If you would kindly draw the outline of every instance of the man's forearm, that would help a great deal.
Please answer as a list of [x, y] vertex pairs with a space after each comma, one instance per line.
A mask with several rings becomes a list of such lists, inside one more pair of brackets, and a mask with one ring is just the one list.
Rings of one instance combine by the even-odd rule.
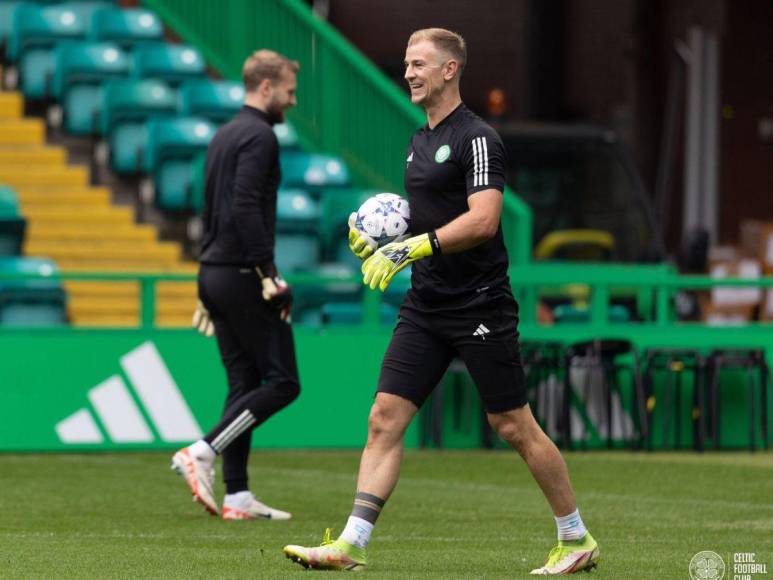
[[443, 254], [458, 253], [474, 247], [495, 236], [498, 228], [498, 219], [495, 223], [489, 218], [473, 211], [467, 211], [435, 231]]

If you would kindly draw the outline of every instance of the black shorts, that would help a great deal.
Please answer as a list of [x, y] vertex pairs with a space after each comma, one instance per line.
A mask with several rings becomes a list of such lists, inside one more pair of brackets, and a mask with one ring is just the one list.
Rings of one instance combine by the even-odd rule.
[[518, 306], [510, 294], [493, 299], [482, 293], [463, 306], [452, 310], [434, 310], [423, 307], [419, 300], [410, 297], [410, 292], [401, 308], [398, 322], [383, 360], [377, 391], [397, 395], [408, 400], [420, 407], [441, 379], [453, 358], [458, 356], [464, 361], [488, 413], [499, 413], [523, 407], [527, 401], [525, 381], [518, 341]]

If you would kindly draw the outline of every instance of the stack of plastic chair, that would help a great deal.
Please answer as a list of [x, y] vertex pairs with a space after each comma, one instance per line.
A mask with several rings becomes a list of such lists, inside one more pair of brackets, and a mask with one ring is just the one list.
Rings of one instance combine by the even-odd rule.
[[19, 214], [18, 199], [15, 191], [8, 187], [0, 186], [0, 256], [15, 256], [20, 255], [26, 226], [26, 220]]
[[8, 44], [7, 56], [10, 61], [16, 63], [19, 74], [22, 91], [26, 98], [37, 100], [47, 99], [51, 96], [54, 68], [54, 54], [56, 47], [66, 40], [81, 40], [85, 38], [86, 24], [81, 16], [68, 5], [40, 6], [33, 4], [20, 4], [13, 12], [13, 22]]
[[186, 117], [160, 120], [151, 122], [148, 128], [148, 138], [144, 159], [144, 170], [153, 181], [153, 202], [156, 207], [164, 211], [192, 213], [194, 207], [191, 195], [194, 178], [194, 161], [207, 147], [215, 132], [215, 126], [205, 119]]
[[100, 112], [103, 107], [103, 82], [108, 79], [128, 76], [130, 68], [130, 60], [127, 54], [116, 45], [108, 43], [76, 43], [60, 47], [56, 52], [53, 88], [53, 95], [60, 104], [63, 112], [63, 127], [68, 133], [78, 135], [89, 135], [98, 133]]
[[221, 124], [230, 120], [243, 106], [245, 93], [241, 83], [229, 81], [214, 81], [206, 79], [183, 82], [180, 89], [181, 113], [185, 115], [203, 117], [216, 124]]
[[172, 89], [164, 82], [152, 79], [141, 80], [133, 79], [119, 80], [106, 83], [101, 114], [101, 131], [109, 146], [110, 167], [118, 174], [136, 174], [142, 172], [142, 161], [148, 140], [147, 121], [173, 117], [177, 114], [178, 105], [176, 91]]

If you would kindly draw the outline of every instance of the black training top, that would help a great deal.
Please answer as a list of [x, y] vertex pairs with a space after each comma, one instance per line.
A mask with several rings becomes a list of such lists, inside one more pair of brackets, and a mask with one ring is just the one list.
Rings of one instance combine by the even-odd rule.
[[207, 153], [203, 222], [204, 230], [200, 263], [234, 265], [251, 267], [258, 266], [266, 273], [273, 270], [277, 191], [281, 177], [278, 141], [272, 129], [273, 119], [267, 114], [246, 104], [233, 119], [219, 129], [210, 144]]
[[[505, 152], [501, 139], [493, 129], [464, 105], [462, 103], [432, 130], [426, 125], [417, 131], [412, 138], [408, 150], [404, 184], [409, 199], [412, 236], [438, 229], [468, 210], [467, 197], [474, 193], [488, 189], [505, 190]], [[426, 305], [443, 307], [461, 304], [484, 291], [492, 295], [511, 293], [507, 273], [508, 259], [500, 224], [495, 237], [461, 253], [435, 255], [412, 263], [412, 288], [408, 297], [418, 298]]]

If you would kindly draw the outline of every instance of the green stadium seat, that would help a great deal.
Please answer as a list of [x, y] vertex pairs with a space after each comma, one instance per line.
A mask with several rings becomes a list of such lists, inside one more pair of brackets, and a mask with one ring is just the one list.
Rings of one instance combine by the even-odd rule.
[[111, 0], [70, 0], [59, 5], [65, 6], [75, 12], [84, 23], [87, 35], [90, 31], [93, 15], [99, 11], [108, 8], [114, 8], [116, 3]]
[[[0, 259], [0, 326], [50, 326], [61, 325], [66, 322], [65, 306], [66, 296], [58, 276], [58, 269], [53, 261], [43, 258], [28, 258], [6, 257]], [[19, 278], [4, 278], [3, 274], [24, 274], [31, 277]]]
[[162, 22], [154, 12], [143, 9], [123, 9], [116, 7], [110, 7], [96, 11], [92, 16], [89, 36], [92, 41], [113, 42], [126, 50], [143, 44], [160, 42], [164, 42], [164, 31]]
[[0, 256], [15, 256], [20, 255], [26, 227], [26, 220], [19, 214], [18, 199], [15, 191], [8, 187], [0, 186]]
[[128, 76], [131, 64], [128, 55], [116, 45], [108, 43], [78, 43], [64, 46], [56, 50], [54, 79], [53, 86], [54, 96], [61, 104], [64, 116], [63, 126], [67, 132], [80, 135], [98, 134], [99, 116], [102, 106], [104, 94], [102, 83], [107, 79]]
[[[321, 310], [323, 305], [327, 303], [336, 303], [357, 302], [361, 300], [363, 290], [363, 286], [359, 280], [349, 280], [358, 272], [347, 266], [339, 264], [320, 264], [313, 272], [318, 275], [333, 278], [333, 281], [311, 285], [302, 285], [298, 284], [293, 286], [294, 301], [293, 312], [293, 319], [304, 324], [317, 325], [321, 324]], [[280, 251], [276, 250], [275, 259], [279, 260]], [[279, 261], [276, 262], [280, 272], [285, 273], [281, 268]]]
[[110, 164], [113, 170], [120, 174], [135, 174], [141, 172], [143, 154], [148, 138], [146, 121], [171, 117], [178, 113], [177, 92], [162, 81], [150, 79], [141, 80], [133, 79], [107, 81], [104, 87], [103, 106], [100, 117], [101, 133], [105, 136], [110, 148]]
[[298, 135], [293, 126], [288, 121], [283, 123], [274, 125], [273, 130], [277, 137], [281, 150], [286, 151], [295, 150], [300, 148], [300, 143]]
[[23, 1], [0, 1], [0, 48], [2, 49], [1, 54], [3, 62], [7, 59], [8, 44], [13, 25], [13, 13], [17, 6], [21, 5]]
[[39, 6], [32, 4], [22, 4], [13, 11], [13, 23], [9, 39], [7, 55], [10, 61], [17, 62], [23, 95], [31, 99], [49, 98], [54, 69], [54, 49], [63, 42], [69, 40], [82, 40], [85, 36], [85, 23], [78, 13], [66, 5], [46, 6]]
[[275, 260], [280, 271], [286, 274], [302, 271], [312, 271], [318, 267], [320, 255], [320, 241], [317, 230], [320, 217], [319, 205], [307, 192], [300, 190], [280, 190], [277, 201], [276, 241], [275, 246]]
[[191, 198], [194, 176], [194, 160], [205, 151], [215, 132], [215, 126], [205, 119], [193, 117], [186, 117], [150, 121], [148, 128], [148, 138], [144, 161], [144, 169], [153, 179], [155, 186], [154, 205], [160, 209], [173, 212], [190, 212], [195, 208]]
[[341, 189], [324, 189], [320, 195], [321, 214], [323, 218], [320, 223], [320, 234], [323, 246], [323, 254], [327, 260], [340, 263], [346, 263], [358, 268], [361, 261], [348, 250], [348, 219], [350, 214], [358, 209], [361, 204], [367, 199], [379, 192], [375, 190], [369, 190], [345, 188]]
[[349, 185], [349, 174], [348, 169], [343, 160], [335, 156], [320, 154], [311, 154], [300, 151], [291, 151], [281, 153], [282, 181], [282, 186], [288, 188], [304, 188], [310, 190], [319, 190], [329, 187], [345, 187]]
[[230, 81], [216, 81], [205, 79], [187, 81], [180, 86], [181, 112], [186, 115], [203, 117], [208, 119], [214, 123], [219, 124], [229, 121], [243, 106], [245, 93], [241, 83]]
[[133, 50], [134, 60], [134, 66], [133, 73], [136, 78], [154, 78], [163, 80], [175, 87], [185, 81], [200, 78], [205, 78], [206, 70], [204, 60], [199, 51], [190, 46], [182, 45], [140, 45]]

